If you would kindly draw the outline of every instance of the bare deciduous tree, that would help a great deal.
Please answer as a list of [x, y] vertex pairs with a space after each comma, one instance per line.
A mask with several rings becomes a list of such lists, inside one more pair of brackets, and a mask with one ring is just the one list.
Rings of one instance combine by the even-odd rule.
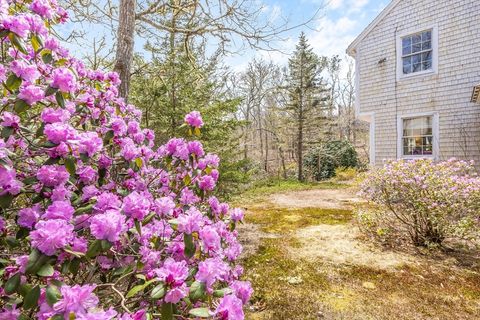
[[133, 35], [151, 39], [168, 37], [172, 33], [181, 36], [187, 51], [198, 41], [210, 40], [218, 45], [222, 52], [226, 53], [233, 49], [237, 50], [247, 46], [269, 50], [274, 50], [276, 43], [286, 31], [308, 24], [316, 18], [318, 12], [313, 13], [310, 19], [297, 25], [292, 25], [288, 19], [280, 17], [273, 18], [265, 13], [265, 7], [262, 3], [255, 0], [122, 0], [118, 1], [110, 0], [61, 0], [74, 14], [74, 22], [98, 24], [111, 31], [113, 38], [118, 34], [117, 45], [116, 70], [120, 72], [122, 83], [121, 92], [125, 95], [128, 88], [129, 75], [127, 71], [133, 58], [134, 39]]

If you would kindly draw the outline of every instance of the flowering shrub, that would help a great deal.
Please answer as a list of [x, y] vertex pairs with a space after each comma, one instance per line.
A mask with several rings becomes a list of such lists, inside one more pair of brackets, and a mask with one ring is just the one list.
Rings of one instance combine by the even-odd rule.
[[386, 164], [383, 168], [369, 172], [362, 186], [361, 195], [379, 206], [380, 211], [376, 211], [373, 221], [362, 214], [362, 219], [377, 227], [377, 232], [381, 234], [392, 231], [405, 235], [417, 246], [423, 246], [431, 244], [440, 244], [448, 237], [458, 236], [459, 228], [463, 228], [468, 225], [474, 227], [478, 224], [480, 216], [480, 177], [476, 174], [472, 163], [452, 159], [448, 161], [435, 163], [431, 160], [423, 159], [419, 160], [408, 160], [392, 161]]
[[[12, 1], [0, 0], [0, 39], [3, 48], [0, 67], [0, 78], [3, 88], [0, 149], [0, 222], [1, 260], [0, 319], [123, 319], [183, 319], [190, 318], [243, 319], [243, 305], [247, 303], [252, 292], [250, 284], [239, 280], [243, 269], [234, 263], [241, 252], [234, 225], [243, 219], [243, 212], [220, 202], [212, 194], [219, 176], [219, 157], [205, 153], [200, 142], [174, 138], [157, 150], [153, 149], [154, 132], [139, 126], [140, 112], [134, 106], [126, 104], [117, 96], [118, 74], [87, 70], [81, 62], [71, 57], [49, 33], [50, 26], [66, 21], [67, 14], [54, 0]], [[198, 133], [203, 123], [200, 114], [195, 112], [184, 118], [192, 133]]]

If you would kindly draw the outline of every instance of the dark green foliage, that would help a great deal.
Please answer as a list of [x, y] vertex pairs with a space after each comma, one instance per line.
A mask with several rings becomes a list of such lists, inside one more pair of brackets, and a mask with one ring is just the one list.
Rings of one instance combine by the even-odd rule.
[[359, 163], [357, 153], [353, 145], [345, 140], [343, 141], [332, 141], [311, 150], [306, 156], [304, 160], [304, 165], [310, 176], [317, 181], [328, 179], [334, 177], [336, 168], [352, 168], [357, 167]]
[[153, 60], [147, 63], [141, 58], [137, 57], [136, 65], [141, 66], [142, 71], [133, 75], [130, 96], [130, 101], [143, 110], [143, 125], [155, 131], [157, 145], [162, 144], [174, 137], [191, 138], [191, 133], [184, 124], [184, 118], [187, 113], [195, 110], [201, 112], [205, 125], [201, 131], [201, 135], [196, 138], [203, 144], [205, 152], [217, 153], [222, 158], [220, 169], [220, 178], [218, 184], [218, 195], [225, 195], [249, 179], [248, 161], [240, 160], [239, 154], [240, 128], [245, 124], [236, 118], [240, 102], [239, 98], [230, 96], [226, 86], [223, 72], [216, 57], [206, 58], [201, 48], [193, 52], [187, 53], [181, 45], [175, 45], [170, 52], [160, 52], [151, 49], [154, 55]]
[[302, 33], [295, 50], [289, 60], [287, 80], [287, 90], [289, 99], [289, 103], [284, 111], [288, 114], [291, 125], [295, 127], [296, 143], [296, 155], [298, 163], [297, 177], [299, 181], [303, 181], [303, 163], [304, 153], [310, 143], [321, 140], [319, 129], [328, 117], [328, 110], [329, 91], [321, 74], [326, 66], [326, 61], [314, 53], [308, 42], [304, 33]]

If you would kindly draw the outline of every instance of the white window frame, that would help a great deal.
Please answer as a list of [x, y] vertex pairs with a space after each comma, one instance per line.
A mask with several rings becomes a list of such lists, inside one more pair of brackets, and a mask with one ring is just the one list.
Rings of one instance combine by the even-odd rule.
[[[397, 118], [397, 159], [428, 159], [439, 160], [439, 142], [440, 138], [439, 133], [439, 112], [428, 112], [426, 113], [419, 113], [400, 115]], [[433, 136], [432, 151], [432, 155], [404, 155], [403, 144], [403, 125], [404, 119], [418, 118], [421, 117], [432, 117], [432, 132]]]
[[[414, 30], [410, 30], [397, 35], [396, 44], [397, 68], [396, 72], [397, 74], [397, 80], [401, 80], [408, 79], [421, 76], [426, 76], [436, 74], [438, 73], [438, 28], [437, 24], [432, 26], [428, 26], [424, 28], [418, 28]], [[431, 30], [432, 34], [432, 68], [428, 70], [420, 71], [407, 74], [403, 74], [402, 44], [402, 39], [405, 37], [426, 31], [428, 31]]]

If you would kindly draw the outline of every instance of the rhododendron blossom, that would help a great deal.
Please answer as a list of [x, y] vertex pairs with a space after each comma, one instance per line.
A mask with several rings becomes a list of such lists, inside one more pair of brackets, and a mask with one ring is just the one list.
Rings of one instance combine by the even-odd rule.
[[[54, 0], [35, 0], [11, 1], [0, 0], [0, 29], [3, 52], [0, 74], [3, 90], [0, 124], [3, 130], [0, 140], [0, 239], [3, 244], [2, 253], [6, 258], [2, 261], [0, 319], [23, 319], [56, 320], [61, 319], [100, 320], [192, 319], [200, 312], [218, 319], [243, 319], [243, 309], [251, 294], [250, 284], [241, 281], [243, 269], [235, 263], [242, 250], [234, 227], [243, 217], [243, 212], [220, 202], [213, 194], [220, 175], [218, 170], [220, 159], [215, 154], [206, 154], [200, 142], [182, 138], [171, 138], [164, 146], [154, 146], [155, 132], [141, 127], [141, 111], [118, 96], [119, 76], [115, 73], [87, 69], [82, 62], [74, 58], [59, 43], [51, 30], [52, 26], [66, 21], [69, 14]], [[195, 111], [184, 117], [190, 137], [199, 136], [204, 123], [201, 114]]]
[[199, 112], [197, 111], [193, 111], [185, 116], [185, 122], [189, 125], [193, 127], [199, 128], [203, 127], [204, 123], [202, 118]]

